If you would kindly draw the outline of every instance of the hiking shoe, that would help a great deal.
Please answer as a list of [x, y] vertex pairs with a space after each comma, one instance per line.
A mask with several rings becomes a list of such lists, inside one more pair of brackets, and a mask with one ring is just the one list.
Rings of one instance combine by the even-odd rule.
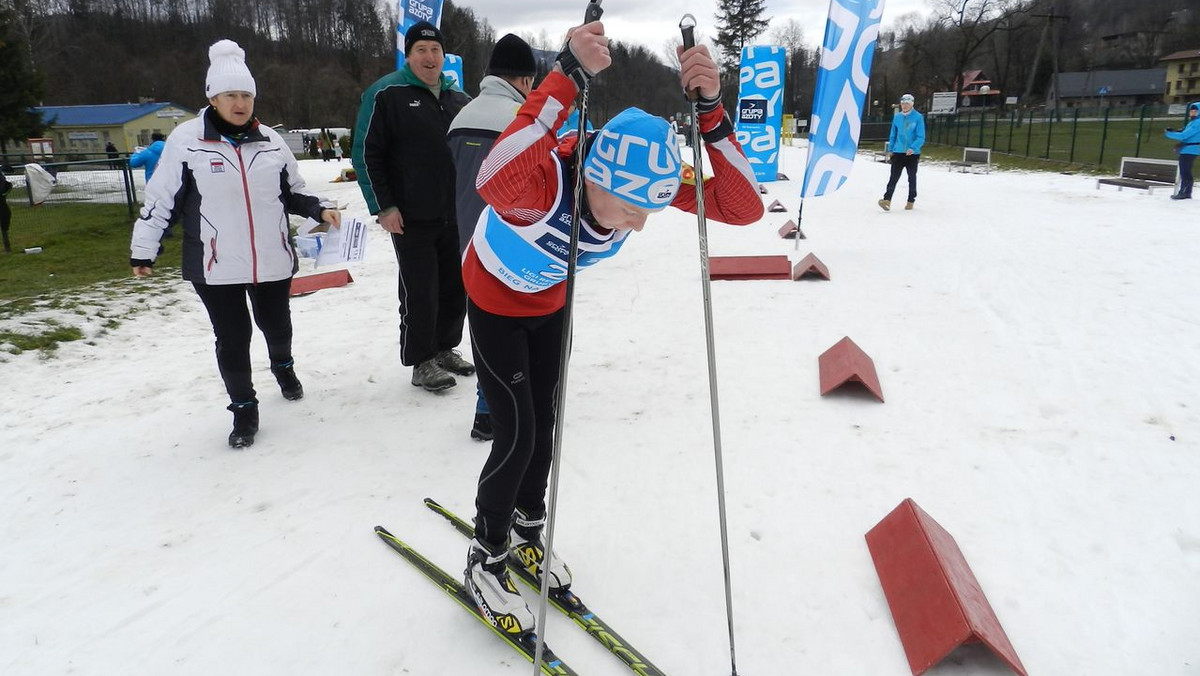
[[511, 635], [520, 635], [533, 629], [535, 623], [534, 616], [513, 582], [506, 566], [507, 549], [503, 547], [494, 552], [489, 545], [473, 538], [468, 552], [467, 567], [464, 573], [464, 585], [472, 596], [482, 617], [505, 633]]
[[281, 392], [285, 399], [292, 401], [302, 399], [304, 394], [302, 385], [295, 374], [293, 362], [289, 361], [286, 365], [278, 366], [272, 366], [271, 370], [275, 377], [279, 385]]
[[465, 376], [469, 376], [475, 373], [475, 367], [470, 363], [463, 359], [460, 352], [456, 350], [443, 350], [436, 355], [436, 361], [439, 366], [448, 371], [456, 375]]
[[910, 201], [908, 201], [905, 206], [905, 210], [913, 210], [914, 206], [914, 202]]
[[552, 550], [547, 564], [544, 535], [545, 515], [526, 515], [518, 508], [514, 513], [514, 521], [510, 534], [510, 555], [515, 563], [541, 580], [543, 570], [549, 570], [551, 589], [555, 591], [569, 589], [573, 577], [569, 568]]
[[233, 428], [228, 438], [228, 445], [233, 448], [245, 448], [253, 445], [255, 436], [258, 430], [259, 422], [259, 414], [256, 401], [232, 403], [226, 408], [234, 414]]
[[447, 371], [437, 364], [436, 360], [431, 358], [414, 367], [411, 382], [413, 386], [421, 387], [430, 392], [437, 392], [445, 390], [456, 385], [456, 380]]
[[480, 441], [488, 441], [493, 440], [494, 436], [489, 413], [477, 413], [474, 418], [473, 426], [470, 433], [471, 438]]
[[881, 199], [876, 203], [885, 211], [890, 211], [890, 200], [886, 199]]

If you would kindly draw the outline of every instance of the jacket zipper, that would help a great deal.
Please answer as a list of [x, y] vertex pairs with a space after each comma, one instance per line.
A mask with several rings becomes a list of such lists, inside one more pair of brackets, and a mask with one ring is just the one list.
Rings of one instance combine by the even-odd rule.
[[250, 241], [250, 249], [252, 265], [252, 283], [256, 285], [258, 281], [257, 276], [257, 255], [255, 243], [254, 221], [253, 216], [246, 172], [240, 146], [235, 146], [235, 151], [238, 157], [242, 180], [249, 227]]

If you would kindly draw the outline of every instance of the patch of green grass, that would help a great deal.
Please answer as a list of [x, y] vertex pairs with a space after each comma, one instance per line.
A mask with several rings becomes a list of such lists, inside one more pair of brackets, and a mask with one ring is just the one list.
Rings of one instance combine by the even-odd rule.
[[993, 158], [998, 153], [1093, 167], [1101, 173], [1115, 173], [1119, 168], [1121, 157], [1128, 156], [1173, 160], [1176, 156], [1173, 149], [1175, 143], [1162, 136], [1165, 128], [1182, 126], [1181, 117], [1139, 118], [1123, 111], [1111, 115], [1106, 125], [1101, 116], [1082, 116], [1076, 121], [1073, 112], [1065, 112], [1062, 120], [1047, 120], [1044, 114], [1035, 114], [1031, 123], [1028, 119], [1018, 121], [1015, 115], [996, 118], [993, 114], [985, 117], [962, 115], [956, 120], [927, 119], [927, 140], [931, 143], [959, 146], [984, 147], [993, 149]]
[[[96, 283], [130, 276], [129, 249], [132, 221], [124, 204], [49, 204], [37, 207], [10, 202], [13, 215], [11, 235], [13, 254], [0, 253], [0, 316], [20, 311], [33, 297], [72, 290]], [[179, 267], [181, 259], [179, 237], [163, 239], [165, 249], [155, 268]], [[24, 249], [41, 246], [41, 254], [24, 254]]]
[[[1106, 174], [1110, 172], [1098, 166], [1037, 158], [1029, 158], [1018, 155], [1009, 155], [993, 150], [992, 157], [993, 169], [1008, 170], [1039, 171], [1063, 173]], [[948, 162], [962, 160], [963, 152], [961, 147], [950, 146], [927, 143], [922, 150], [922, 161], [931, 160]]]
[[13, 354], [18, 354], [30, 350], [38, 350], [44, 352], [52, 352], [57, 349], [59, 343], [81, 340], [84, 336], [81, 330], [75, 327], [50, 324], [47, 329], [38, 333], [25, 333], [9, 331], [0, 331], [0, 344], [8, 344], [12, 346], [8, 351]]

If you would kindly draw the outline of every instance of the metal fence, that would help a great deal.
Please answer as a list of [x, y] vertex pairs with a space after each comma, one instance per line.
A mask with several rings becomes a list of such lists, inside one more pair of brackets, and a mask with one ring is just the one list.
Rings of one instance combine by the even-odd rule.
[[[12, 213], [10, 231], [24, 235], [45, 236], [53, 233], [56, 225], [61, 223], [69, 213], [74, 217], [97, 205], [110, 205], [106, 212], [111, 213], [111, 205], [124, 205], [130, 222], [136, 216], [138, 193], [144, 182], [141, 171], [130, 170], [127, 156], [111, 157], [100, 155], [73, 155], [71, 161], [38, 161], [27, 155], [0, 155], [0, 166], [13, 187], [6, 197]], [[46, 195], [35, 195], [29, 188], [28, 172], [26, 164], [36, 163], [53, 177], [53, 185]]]
[[1175, 158], [1174, 143], [1163, 136], [1165, 128], [1182, 126], [1187, 123], [1182, 116], [1168, 114], [1166, 106], [1143, 106], [1129, 109], [1082, 109], [1027, 111], [1020, 110], [967, 112], [946, 116], [926, 116], [926, 142], [955, 146], [990, 148], [994, 152], [1039, 159], [1094, 166], [1117, 171], [1123, 156], [1169, 159]]

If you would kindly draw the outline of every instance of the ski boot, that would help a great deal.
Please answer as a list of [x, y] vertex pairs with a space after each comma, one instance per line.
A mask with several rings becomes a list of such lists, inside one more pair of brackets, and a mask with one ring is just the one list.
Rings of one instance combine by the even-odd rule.
[[529, 516], [518, 509], [514, 512], [514, 520], [510, 535], [511, 542], [510, 555], [516, 564], [528, 571], [540, 580], [544, 569], [549, 570], [550, 580], [551, 591], [565, 591], [570, 587], [572, 580], [571, 570], [552, 550], [546, 564], [546, 551], [544, 535], [545, 514]]
[[507, 548], [502, 546], [498, 551], [477, 539], [473, 539], [468, 554], [464, 585], [472, 596], [482, 617], [505, 633], [514, 636], [522, 635], [533, 630], [535, 622], [534, 616], [513, 582], [506, 566]]

